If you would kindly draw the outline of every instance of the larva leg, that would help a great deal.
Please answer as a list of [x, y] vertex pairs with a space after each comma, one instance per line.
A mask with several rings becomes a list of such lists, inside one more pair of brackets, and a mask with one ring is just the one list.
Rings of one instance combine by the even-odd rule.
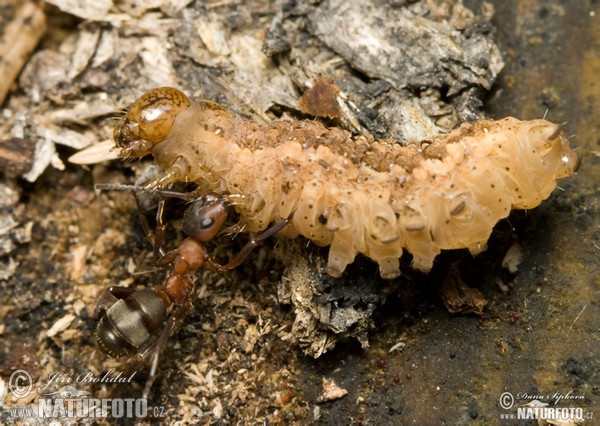
[[341, 238], [336, 234], [331, 244], [328, 257], [328, 262], [326, 268], [326, 272], [330, 275], [336, 278], [341, 277], [342, 273], [346, 269], [347, 265], [353, 262], [356, 255], [356, 251], [351, 244], [348, 244], [347, 239]]
[[148, 182], [145, 186], [148, 189], [158, 189], [167, 187], [172, 184], [183, 180], [190, 168], [188, 161], [183, 157], [178, 157], [172, 164], [161, 173]]
[[388, 258], [386, 259], [382, 259], [378, 261], [380, 272], [381, 277], [385, 279], [392, 279], [397, 277], [401, 274], [399, 266], [399, 258]]
[[365, 200], [363, 204], [368, 206], [368, 212], [366, 213], [370, 219], [366, 224], [367, 228], [366, 233], [368, 235], [367, 250], [367, 255], [378, 262], [380, 273], [383, 278], [390, 279], [395, 278], [400, 275], [399, 260], [402, 254], [402, 243], [395, 214], [388, 202], [383, 201], [389, 199], [389, 194], [385, 196], [381, 195], [373, 201]]

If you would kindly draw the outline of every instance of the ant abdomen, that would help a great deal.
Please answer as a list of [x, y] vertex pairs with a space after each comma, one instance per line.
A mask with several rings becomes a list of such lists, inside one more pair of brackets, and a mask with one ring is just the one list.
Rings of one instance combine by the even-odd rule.
[[[115, 358], [138, 352], [148, 344], [161, 329], [167, 317], [167, 312], [164, 300], [149, 289], [133, 292], [127, 297], [117, 300], [102, 316], [98, 324], [97, 341], [101, 350], [108, 355]], [[112, 288], [107, 291], [111, 292]]]

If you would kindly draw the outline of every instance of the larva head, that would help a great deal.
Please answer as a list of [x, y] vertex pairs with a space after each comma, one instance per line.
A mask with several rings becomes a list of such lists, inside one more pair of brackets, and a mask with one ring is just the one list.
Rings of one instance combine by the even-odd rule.
[[125, 116], [114, 130], [113, 136], [117, 147], [121, 149], [119, 156], [127, 158], [132, 157], [138, 158], [149, 154], [153, 146], [164, 140], [169, 133], [178, 114], [188, 108], [191, 103], [188, 97], [182, 92], [177, 89], [169, 87], [160, 87], [149, 91], [136, 100]]
[[581, 163], [581, 156], [570, 148], [569, 141], [562, 130], [561, 126], [544, 120], [536, 120], [531, 122], [532, 124], [528, 131], [529, 146], [533, 150], [534, 154], [541, 158], [548, 167], [554, 167], [559, 166], [555, 170], [555, 178], [562, 178], [574, 174], [578, 169]]

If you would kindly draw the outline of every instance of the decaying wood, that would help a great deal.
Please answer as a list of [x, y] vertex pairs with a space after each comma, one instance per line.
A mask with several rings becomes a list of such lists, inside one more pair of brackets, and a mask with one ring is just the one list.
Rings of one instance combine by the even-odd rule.
[[46, 19], [42, 6], [34, 2], [27, 2], [17, 9], [15, 16], [5, 29], [0, 40], [0, 105], [3, 103], [14, 82], [22, 68], [29, 59], [34, 49], [45, 32], [46, 26]]

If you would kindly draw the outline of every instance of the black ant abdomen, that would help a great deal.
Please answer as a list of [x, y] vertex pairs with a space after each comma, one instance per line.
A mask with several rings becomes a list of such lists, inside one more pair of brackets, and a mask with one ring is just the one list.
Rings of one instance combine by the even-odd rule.
[[[97, 336], [97, 343], [101, 350], [108, 355], [116, 358], [138, 352], [158, 333], [167, 317], [167, 311], [164, 301], [151, 290], [135, 291], [121, 287], [110, 287], [102, 298], [114, 299], [112, 305], [105, 310], [98, 323]], [[125, 290], [130, 290], [131, 294], [124, 298], [118, 299], [114, 293], [118, 292], [122, 295]]]

